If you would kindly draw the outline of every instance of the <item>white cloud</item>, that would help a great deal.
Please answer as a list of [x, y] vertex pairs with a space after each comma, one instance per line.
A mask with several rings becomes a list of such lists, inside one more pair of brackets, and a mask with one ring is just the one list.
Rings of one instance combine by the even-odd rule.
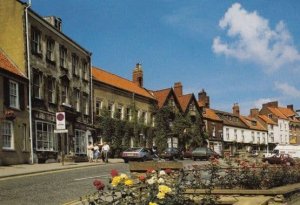
[[263, 98], [259, 99], [253, 102], [253, 104], [255, 108], [260, 108], [258, 109], [262, 108], [262, 105], [266, 103], [274, 101], [278, 101], [278, 99], [270, 98]]
[[300, 63], [300, 54], [293, 44], [292, 38], [284, 23], [281, 21], [277, 24], [274, 30], [270, 29], [268, 20], [260, 16], [256, 11], [252, 12], [249, 12], [243, 8], [239, 3], [234, 3], [227, 11], [224, 16], [219, 22], [220, 29], [227, 30], [227, 37], [232, 40], [224, 43], [219, 36], [214, 38], [212, 48], [216, 54], [223, 54], [227, 56], [256, 63], [264, 66], [269, 71], [273, 71], [279, 69], [288, 64]]
[[296, 98], [300, 97], [300, 90], [299, 90], [293, 86], [292, 86], [287, 83], [283, 83], [275, 82], [275, 88], [280, 91], [283, 95], [292, 97]]

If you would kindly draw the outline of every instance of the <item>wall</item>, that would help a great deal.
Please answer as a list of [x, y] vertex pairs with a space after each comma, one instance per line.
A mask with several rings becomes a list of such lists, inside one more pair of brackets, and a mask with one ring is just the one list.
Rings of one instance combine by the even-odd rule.
[[26, 73], [26, 47], [25, 24], [25, 17], [24, 6], [19, 2], [15, 0], [1, 0], [0, 7], [0, 47], [13, 61], [22, 71], [24, 73]]

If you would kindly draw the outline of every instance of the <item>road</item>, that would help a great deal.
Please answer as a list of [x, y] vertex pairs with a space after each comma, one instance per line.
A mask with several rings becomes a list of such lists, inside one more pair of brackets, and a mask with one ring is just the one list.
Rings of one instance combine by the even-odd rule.
[[29, 176], [17, 177], [0, 181], [0, 205], [28, 205], [61, 204], [78, 199], [82, 196], [88, 193], [93, 193], [95, 190], [93, 186], [93, 180], [96, 178], [102, 179], [107, 183], [110, 176], [110, 172], [113, 168], [121, 171], [119, 172], [128, 172], [128, 164], [121, 163], [119, 164], [109, 164], [70, 170], [57, 171]]
[[[129, 173], [129, 165], [124, 163], [120, 163], [116, 164], [108, 164], [90, 167], [85, 167], [78, 169], [56, 171], [28, 176], [15, 177], [4, 180], [0, 180], [0, 204], [3, 205], [51, 205], [63, 204], [74, 200], [78, 200], [80, 196], [84, 196], [85, 194], [92, 193], [95, 191], [93, 184], [94, 179], [98, 178], [107, 184], [109, 179], [111, 170], [115, 169], [122, 173]], [[193, 162], [190, 160], [185, 160], [182, 162], [186, 165]]]

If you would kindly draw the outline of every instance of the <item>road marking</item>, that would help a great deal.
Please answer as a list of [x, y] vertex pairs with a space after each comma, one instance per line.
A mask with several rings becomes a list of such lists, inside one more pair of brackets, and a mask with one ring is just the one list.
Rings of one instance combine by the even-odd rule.
[[83, 180], [97, 178], [109, 178], [109, 175], [100, 175], [98, 176], [94, 176], [82, 178], [76, 179], [74, 179], [74, 181], [78, 181]]

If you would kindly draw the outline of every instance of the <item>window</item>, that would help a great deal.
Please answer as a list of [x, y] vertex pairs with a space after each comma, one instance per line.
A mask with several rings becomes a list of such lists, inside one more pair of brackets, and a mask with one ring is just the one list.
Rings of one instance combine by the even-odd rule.
[[101, 111], [103, 104], [102, 100], [98, 100], [100, 99], [96, 100], [96, 104], [95, 109], [96, 115], [99, 116], [101, 115]]
[[88, 80], [88, 75], [87, 64], [84, 60], [82, 63], [82, 77], [84, 80]]
[[77, 88], [75, 91], [75, 108], [77, 112], [80, 112], [80, 92]]
[[87, 144], [85, 135], [85, 131], [81, 130], [79, 130], [75, 129], [75, 145], [74, 149], [76, 154], [86, 154], [87, 149], [86, 151]]
[[234, 129], [234, 141], [238, 140], [237, 139], [237, 129]]
[[77, 55], [73, 54], [72, 57], [72, 69], [73, 75], [78, 76], [79, 72], [78, 71], [78, 65], [79, 59]]
[[67, 66], [67, 50], [64, 46], [60, 46], [60, 65], [62, 68], [66, 68]]
[[2, 126], [2, 131], [3, 147], [5, 149], [14, 149], [14, 145], [13, 141], [14, 143], [13, 132], [13, 123], [9, 121], [3, 121]]
[[122, 105], [118, 105], [117, 109], [116, 110], [116, 118], [119, 119], [123, 119], [122, 113], [123, 115], [122, 109], [123, 111], [123, 106]]
[[113, 113], [114, 115], [113, 110], [113, 103], [109, 103], [108, 106], [108, 112], [110, 117], [113, 117]]
[[48, 102], [51, 103], [56, 103], [56, 92], [55, 79], [53, 78], [48, 78]]
[[40, 121], [36, 121], [35, 125], [36, 127], [36, 150], [41, 151], [57, 151], [57, 144], [58, 144], [56, 135], [54, 133], [54, 124]]
[[41, 35], [40, 31], [38, 31], [34, 29], [32, 29], [31, 38], [31, 45], [32, 53], [36, 54], [40, 54], [41, 52]]
[[47, 60], [54, 61], [54, 46], [55, 44], [53, 39], [49, 38], [47, 40], [47, 47], [46, 56]]
[[69, 86], [66, 85], [62, 86], [62, 91], [61, 95], [62, 99], [62, 103], [69, 104], [68, 91], [68, 87]]
[[20, 108], [19, 103], [19, 93], [18, 88], [19, 90], [18, 83], [15, 82], [10, 80], [9, 83], [9, 94], [10, 100], [9, 98], [10, 107], [16, 108], [18, 109]]
[[86, 94], [83, 98], [83, 100], [84, 110], [83, 110], [85, 115], [89, 115], [89, 104], [88, 97]]
[[261, 133], [257, 132], [257, 143], [260, 143], [260, 134]]
[[126, 111], [126, 119], [127, 121], [131, 121], [132, 117], [132, 112], [131, 108], [128, 108], [127, 106]]
[[41, 76], [39, 72], [34, 71], [33, 76], [33, 93], [35, 98], [41, 99]]
[[226, 128], [226, 139], [229, 140], [229, 128]]
[[195, 111], [196, 109], [194, 104], [190, 104], [189, 109], [191, 111]]
[[244, 130], [241, 131], [242, 138], [242, 142], [244, 142], [245, 139]]

